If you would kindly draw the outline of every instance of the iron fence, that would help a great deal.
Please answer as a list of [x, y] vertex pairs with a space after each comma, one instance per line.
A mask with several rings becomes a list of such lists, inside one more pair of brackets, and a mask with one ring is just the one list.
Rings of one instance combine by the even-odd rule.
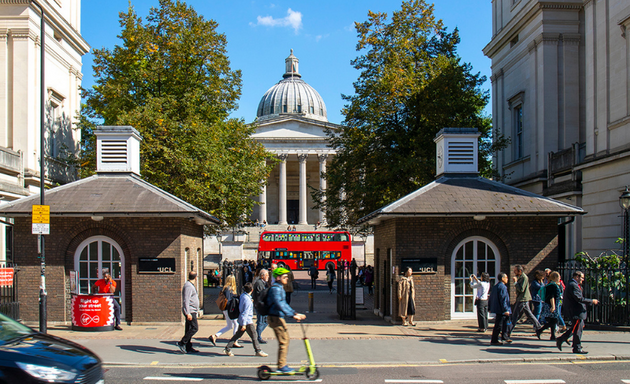
[[12, 285], [4, 285], [0, 286], [0, 313], [4, 314], [16, 320], [20, 320], [20, 305], [18, 299], [18, 272], [19, 270], [14, 263], [1, 263], [0, 268], [12, 268], [13, 272]]
[[582, 289], [584, 297], [592, 299], [597, 299], [599, 303], [588, 308], [586, 323], [600, 325], [630, 325], [630, 307], [628, 301], [626, 284], [628, 283], [626, 275], [626, 270], [625, 266], [614, 269], [586, 268], [580, 263], [574, 260], [563, 262], [558, 264], [558, 271], [565, 283], [570, 281], [573, 277], [573, 272], [580, 271], [584, 273], [585, 277]]
[[340, 259], [337, 263], [337, 311], [341, 320], [356, 320], [356, 295], [357, 273], [357, 267], [355, 263], [348, 263]]

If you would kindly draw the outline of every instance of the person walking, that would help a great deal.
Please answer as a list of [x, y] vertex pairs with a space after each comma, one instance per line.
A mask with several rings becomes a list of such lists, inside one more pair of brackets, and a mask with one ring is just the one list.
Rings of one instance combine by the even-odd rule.
[[573, 353], [585, 354], [589, 352], [582, 350], [581, 340], [584, 324], [587, 314], [587, 305], [596, 305], [599, 303], [597, 299], [588, 299], [583, 296], [582, 285], [584, 278], [584, 273], [580, 271], [573, 272], [573, 278], [566, 289], [564, 297], [564, 314], [566, 319], [570, 319], [570, 327], [567, 328], [566, 332], [556, 339], [556, 346], [562, 352], [562, 342], [568, 342], [569, 337], [573, 336], [572, 345]]
[[542, 304], [540, 319], [544, 325], [536, 331], [536, 336], [540, 339], [541, 335], [545, 329], [550, 329], [551, 333], [550, 341], [556, 340], [556, 331], [558, 323], [559, 313], [559, 304], [562, 294], [562, 290], [560, 284], [560, 276], [558, 272], [554, 271], [550, 273], [548, 278], [549, 282], [545, 287], [545, 298]]
[[481, 272], [481, 281], [474, 275], [470, 275], [470, 285], [473, 289], [477, 289], [476, 294], [475, 305], [477, 309], [478, 328], [477, 332], [486, 332], [488, 327], [488, 295], [490, 287], [489, 282], [489, 275], [485, 272]]
[[413, 326], [417, 325], [412, 321], [415, 314], [415, 291], [412, 273], [412, 268], [408, 267], [405, 272], [404, 276], [400, 277], [398, 288], [399, 312], [403, 322], [403, 326], [409, 325]]
[[511, 318], [511, 323], [508, 330], [508, 335], [511, 335], [512, 332], [523, 313], [525, 313], [529, 320], [533, 323], [535, 332], [539, 330], [541, 326], [537, 319], [531, 311], [530, 306], [531, 296], [528, 277], [526, 273], [524, 273], [522, 265], [515, 265], [513, 271], [514, 273], [513, 280], [515, 284], [515, 290], [517, 295], [513, 312]]
[[291, 304], [291, 298], [292, 294], [294, 291], [294, 276], [292, 272], [288, 266], [285, 268], [289, 271], [288, 274], [288, 280], [286, 284], [284, 284], [284, 289], [286, 293], [286, 300], [287, 304]]
[[185, 333], [181, 340], [177, 343], [178, 347], [182, 353], [197, 353], [200, 352], [192, 347], [192, 337], [198, 332], [198, 326], [197, 317], [199, 309], [199, 298], [195, 284], [197, 276], [197, 272], [191, 271], [188, 276], [188, 280], [184, 285], [182, 289], [182, 311], [185, 317]]
[[[253, 288], [253, 298], [254, 302], [258, 302], [258, 297], [264, 289], [268, 288], [268, 282], [269, 274], [266, 269], [260, 269], [258, 276], [254, 283]], [[257, 326], [256, 324], [257, 339], [259, 344], [267, 344], [262, 338], [262, 334], [264, 330], [267, 326], [267, 316], [259, 313], [257, 315]]]
[[[513, 341], [509, 338], [508, 329], [508, 324], [510, 313], [510, 303], [508, 290], [506, 285], [508, 282], [508, 275], [502, 272], [497, 275], [498, 282], [493, 287], [490, 297], [490, 311], [495, 313], [495, 321], [491, 339], [491, 345], [502, 345], [505, 343], [510, 343]], [[499, 341], [499, 336], [501, 336], [501, 341]]]
[[269, 308], [268, 321], [269, 325], [274, 331], [278, 344], [278, 358], [277, 363], [278, 371], [284, 373], [289, 373], [294, 371], [286, 363], [287, 356], [290, 338], [284, 318], [288, 316], [300, 321], [307, 317], [296, 312], [286, 303], [286, 294], [283, 287], [288, 281], [288, 270], [284, 268], [275, 268], [272, 273], [275, 280], [268, 293], [267, 302]]
[[373, 295], [373, 287], [374, 275], [372, 266], [368, 265], [365, 271], [364, 275], [364, 282], [365, 284], [368, 288], [368, 293], [369, 295]]
[[329, 289], [329, 293], [332, 294], [334, 290], [333, 285], [333, 283], [335, 279], [335, 272], [334, 267], [330, 267], [330, 263], [328, 268], [327, 266], [326, 279]]
[[[228, 331], [231, 330], [233, 331], [233, 336], [237, 331], [237, 319], [230, 319], [227, 312], [227, 307], [222, 310], [224, 317], [226, 321], [226, 326], [214, 334], [209, 336], [208, 338], [213, 345], [216, 346], [216, 342], [219, 336]], [[234, 275], [229, 275], [226, 279], [225, 285], [222, 290], [223, 293], [227, 299], [228, 306], [232, 298], [237, 294], [237, 290], [236, 281]], [[234, 343], [234, 347], [239, 348], [243, 347], [239, 344]]]
[[536, 270], [534, 274], [534, 281], [531, 282], [530, 287], [530, 293], [532, 297], [532, 304], [533, 308], [532, 312], [542, 326], [543, 322], [540, 318], [542, 307], [542, 300], [539, 294], [540, 290], [544, 285], [542, 280], [546, 277], [544, 271], [540, 270]]
[[253, 299], [251, 295], [253, 288], [252, 283], [248, 282], [243, 287], [244, 292], [240, 295], [239, 306], [239, 312], [238, 323], [239, 327], [236, 333], [232, 336], [224, 350], [224, 353], [229, 356], [235, 356], [231, 349], [235, 344], [244, 334], [246, 332], [252, 341], [256, 356], [262, 357], [266, 357], [269, 355], [262, 351], [256, 335], [256, 330], [253, 321]]
[[311, 289], [316, 290], [318, 275], [319, 277], [319, 272], [315, 264], [314, 264], [310, 266], [308, 273], [311, 279]]

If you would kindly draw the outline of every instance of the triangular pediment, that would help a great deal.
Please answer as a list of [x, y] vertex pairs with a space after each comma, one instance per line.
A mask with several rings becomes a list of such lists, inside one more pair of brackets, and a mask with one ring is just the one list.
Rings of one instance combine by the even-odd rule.
[[311, 141], [314, 140], [327, 140], [326, 129], [338, 129], [339, 125], [314, 120], [305, 118], [287, 117], [282, 117], [274, 119], [262, 120], [257, 122], [258, 126], [252, 138], [260, 140], [281, 140], [285, 139], [292, 140], [298, 140], [302, 139]]

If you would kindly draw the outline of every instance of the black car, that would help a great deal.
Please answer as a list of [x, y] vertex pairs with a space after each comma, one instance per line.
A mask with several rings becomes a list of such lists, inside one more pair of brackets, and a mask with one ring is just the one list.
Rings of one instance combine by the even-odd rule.
[[0, 383], [10, 384], [15, 383], [23, 384], [34, 383], [66, 383], [99, 384], [104, 383], [103, 379], [102, 362], [96, 355], [86, 348], [71, 341], [38, 332], [0, 313]]

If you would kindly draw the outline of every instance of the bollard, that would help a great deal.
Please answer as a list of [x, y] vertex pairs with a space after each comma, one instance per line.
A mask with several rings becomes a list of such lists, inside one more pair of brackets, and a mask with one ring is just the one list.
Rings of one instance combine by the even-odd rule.
[[314, 308], [313, 310], [314, 304], [314, 294], [313, 292], [309, 292], [308, 295], [308, 313], [314, 313]]

